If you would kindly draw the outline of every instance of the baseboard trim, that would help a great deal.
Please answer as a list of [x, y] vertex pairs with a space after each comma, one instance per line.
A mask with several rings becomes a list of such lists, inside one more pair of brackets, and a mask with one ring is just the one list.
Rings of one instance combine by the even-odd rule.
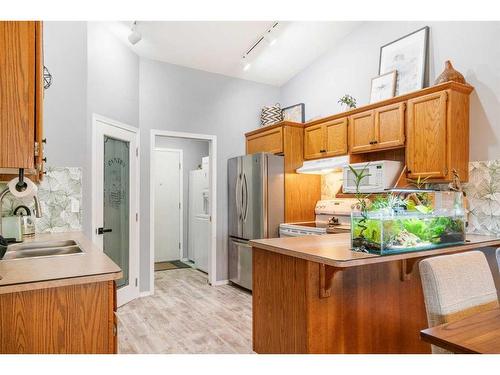
[[229, 280], [219, 280], [209, 285], [216, 286], [226, 285], [229, 284]]
[[139, 293], [139, 297], [142, 297], [140, 298], [148, 296], [153, 295], [153, 292], [149, 291], [143, 291], [145, 292], [141, 292]]

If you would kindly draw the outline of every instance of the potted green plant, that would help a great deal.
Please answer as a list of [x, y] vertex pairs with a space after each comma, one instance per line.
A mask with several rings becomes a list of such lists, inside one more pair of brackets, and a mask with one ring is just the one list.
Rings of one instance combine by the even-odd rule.
[[350, 109], [356, 108], [357, 103], [355, 98], [348, 94], [343, 95], [338, 101], [339, 104], [341, 104], [341, 108], [342, 112], [346, 111]]

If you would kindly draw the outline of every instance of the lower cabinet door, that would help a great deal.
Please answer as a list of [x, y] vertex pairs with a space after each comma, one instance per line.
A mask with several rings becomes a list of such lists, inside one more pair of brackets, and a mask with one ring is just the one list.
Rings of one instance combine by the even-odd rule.
[[230, 238], [229, 241], [229, 280], [234, 283], [247, 289], [252, 290], [252, 249], [247, 241], [238, 239]]

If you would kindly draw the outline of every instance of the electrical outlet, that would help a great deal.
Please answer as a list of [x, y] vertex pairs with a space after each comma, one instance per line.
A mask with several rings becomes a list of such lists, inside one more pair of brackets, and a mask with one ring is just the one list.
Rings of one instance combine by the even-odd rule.
[[73, 198], [71, 198], [71, 212], [74, 213], [79, 213], [80, 211], [80, 202], [77, 200]]

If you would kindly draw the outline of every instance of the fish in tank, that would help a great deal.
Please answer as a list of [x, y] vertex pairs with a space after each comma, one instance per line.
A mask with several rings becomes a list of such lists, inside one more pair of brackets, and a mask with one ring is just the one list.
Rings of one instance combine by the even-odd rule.
[[413, 190], [392, 190], [387, 193], [365, 198], [365, 203], [351, 214], [351, 231], [352, 249], [362, 251], [384, 255], [411, 251], [431, 249], [465, 242], [465, 217], [462, 198], [462, 193], [449, 191]]

